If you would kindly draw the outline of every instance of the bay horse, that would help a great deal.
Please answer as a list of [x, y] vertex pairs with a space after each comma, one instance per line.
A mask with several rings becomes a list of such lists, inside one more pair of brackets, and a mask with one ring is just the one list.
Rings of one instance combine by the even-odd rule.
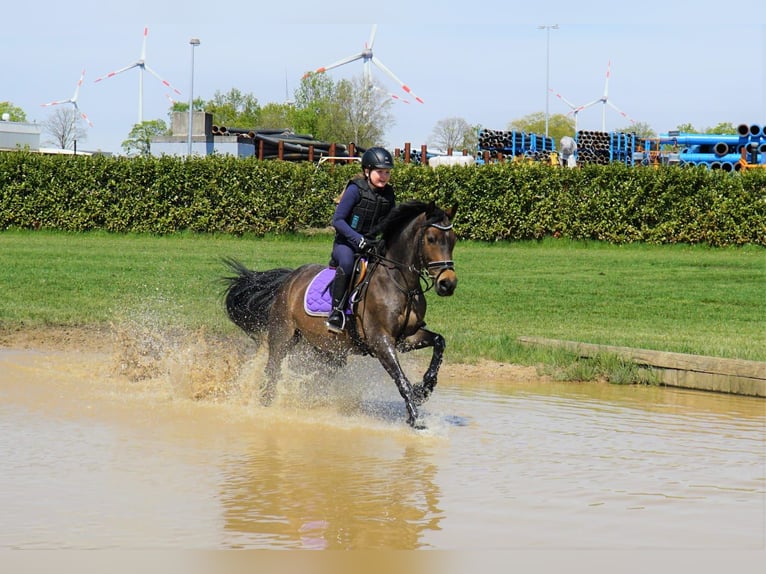
[[[233, 259], [224, 260], [236, 274], [226, 278], [225, 305], [229, 318], [256, 341], [266, 332], [268, 347], [265, 380], [260, 389], [260, 400], [263, 405], [269, 405], [275, 397], [282, 361], [300, 340], [304, 341], [338, 367], [343, 366], [349, 354], [369, 355], [377, 359], [394, 381], [406, 407], [408, 424], [414, 428], [423, 428], [418, 419], [418, 407], [428, 399], [436, 385], [445, 347], [444, 336], [425, 328], [426, 302], [424, 292], [433, 288], [438, 296], [451, 296], [456, 289], [457, 279], [452, 254], [456, 241], [452, 223], [458, 205], [446, 211], [431, 202], [409, 201], [397, 205], [372, 233], [382, 236], [377, 249], [367, 256], [368, 263], [365, 277], [352, 291], [353, 315], [347, 317], [346, 328], [342, 334], [330, 333], [325, 324], [326, 317], [309, 315], [304, 307], [304, 298], [311, 280], [326, 267], [319, 264], [306, 264], [295, 269], [281, 268], [262, 271], [250, 270]], [[401, 367], [397, 353], [432, 347], [432, 357], [421, 382], [413, 385]]]

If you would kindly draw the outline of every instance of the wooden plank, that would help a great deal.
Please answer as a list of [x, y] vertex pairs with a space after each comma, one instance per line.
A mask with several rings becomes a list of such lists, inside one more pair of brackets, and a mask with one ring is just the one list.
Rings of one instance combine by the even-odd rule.
[[518, 337], [520, 343], [561, 348], [577, 353], [584, 357], [605, 353], [618, 355], [639, 364], [657, 369], [664, 384], [681, 387], [762, 397], [766, 397], [766, 362], [752, 361], [641, 349], [607, 345], [601, 345], [537, 337]]

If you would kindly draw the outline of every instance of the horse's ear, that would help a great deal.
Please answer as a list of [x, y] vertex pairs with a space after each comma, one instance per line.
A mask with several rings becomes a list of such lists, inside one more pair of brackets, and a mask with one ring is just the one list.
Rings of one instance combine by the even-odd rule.
[[425, 215], [429, 216], [433, 213], [436, 208], [436, 205], [434, 201], [432, 200], [433, 201], [429, 201], [429, 202], [426, 206]]
[[453, 221], [457, 210], [458, 204], [456, 201], [453, 205], [446, 213], [451, 222], [452, 221]]

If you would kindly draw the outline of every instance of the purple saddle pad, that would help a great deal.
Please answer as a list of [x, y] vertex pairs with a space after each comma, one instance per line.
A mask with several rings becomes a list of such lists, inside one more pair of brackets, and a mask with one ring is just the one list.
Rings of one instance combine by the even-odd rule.
[[[312, 280], [306, 290], [304, 297], [304, 308], [306, 313], [313, 316], [329, 316], [332, 307], [331, 284], [335, 275], [335, 268], [327, 267], [320, 271]], [[350, 313], [350, 309], [346, 309], [346, 313]]]

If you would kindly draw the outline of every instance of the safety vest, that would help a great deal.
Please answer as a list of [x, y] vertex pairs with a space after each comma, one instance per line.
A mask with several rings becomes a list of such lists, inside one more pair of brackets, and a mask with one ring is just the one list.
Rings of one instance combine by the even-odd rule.
[[390, 212], [394, 205], [394, 196], [393, 187], [387, 184], [383, 191], [379, 193], [371, 189], [367, 180], [363, 178], [358, 178], [350, 181], [358, 187], [360, 198], [355, 205], [351, 213], [348, 221], [350, 226], [362, 235], [367, 235], [378, 222]]

